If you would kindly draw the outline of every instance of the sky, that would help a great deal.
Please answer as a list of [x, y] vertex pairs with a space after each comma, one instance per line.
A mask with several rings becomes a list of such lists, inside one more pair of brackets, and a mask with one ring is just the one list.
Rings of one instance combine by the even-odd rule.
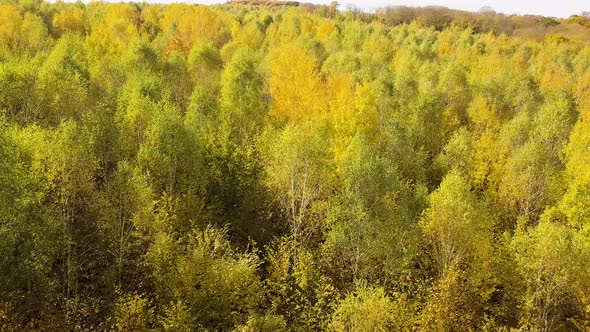
[[[508, 14], [531, 14], [565, 18], [583, 11], [590, 11], [590, 0], [363, 0], [340, 0], [339, 3], [345, 7], [348, 3], [364, 10], [373, 10], [381, 7], [402, 5], [409, 6], [426, 6], [435, 5], [471, 11], [477, 11], [484, 6], [491, 6], [497, 12]], [[186, 2], [194, 2], [208, 4], [226, 2], [217, 0], [190, 0]], [[303, 2], [310, 2], [320, 4], [328, 4], [333, 0], [299, 0]], [[184, 2], [181, 0], [164, 0], [164, 2]]]

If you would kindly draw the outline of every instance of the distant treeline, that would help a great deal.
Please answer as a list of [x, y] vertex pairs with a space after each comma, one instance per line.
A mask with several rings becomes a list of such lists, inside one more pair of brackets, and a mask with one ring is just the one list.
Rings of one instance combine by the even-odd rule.
[[590, 33], [585, 29], [590, 28], [590, 15], [587, 11], [577, 15], [573, 15], [567, 19], [562, 19], [537, 15], [510, 15], [494, 12], [492, 8], [487, 8], [478, 12], [463, 11], [440, 6], [411, 7], [405, 6], [392, 6], [381, 8], [373, 12], [367, 12], [353, 6], [344, 7], [335, 1], [328, 5], [317, 5], [303, 2], [289, 1], [243, 0], [229, 2], [230, 4], [243, 6], [245, 8], [264, 7], [270, 10], [279, 10], [289, 7], [297, 7], [303, 11], [316, 13], [325, 17], [334, 18], [340, 15], [340, 20], [359, 20], [366, 23], [377, 22], [392, 26], [414, 23], [424, 27], [432, 28], [438, 31], [453, 27], [461, 29], [470, 29], [475, 33], [491, 33], [495, 35], [505, 35], [524, 37], [528, 39], [541, 40], [550, 35], [559, 34], [569, 38], [587, 43]]

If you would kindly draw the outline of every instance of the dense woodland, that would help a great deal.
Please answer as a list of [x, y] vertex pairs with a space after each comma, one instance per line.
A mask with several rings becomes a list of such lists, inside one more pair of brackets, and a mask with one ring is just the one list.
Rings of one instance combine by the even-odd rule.
[[44, 330], [49, 331], [206, 331], [582, 331], [590, 329], [590, 46], [590, 18], [581, 15], [564, 20], [485, 13], [475, 14], [436, 8], [390, 8], [371, 14], [325, 6], [227, 4], [218, 6], [81, 3], [0, 0], [0, 331]]

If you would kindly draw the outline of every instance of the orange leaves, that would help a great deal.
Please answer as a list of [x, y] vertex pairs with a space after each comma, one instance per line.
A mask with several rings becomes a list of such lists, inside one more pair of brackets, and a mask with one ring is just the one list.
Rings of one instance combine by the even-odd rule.
[[175, 52], [179, 52], [183, 53], [189, 50], [187, 46], [181, 39], [177, 37], [173, 37], [164, 52], [164, 57], [168, 59], [169, 55]]

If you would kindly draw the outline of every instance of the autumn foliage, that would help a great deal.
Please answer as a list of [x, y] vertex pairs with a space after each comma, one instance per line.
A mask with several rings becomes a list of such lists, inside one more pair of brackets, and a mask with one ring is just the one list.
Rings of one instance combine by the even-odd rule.
[[152, 4], [140, 3], [0, 1], [0, 331], [88, 331], [206, 331], [584, 331], [590, 329], [590, 51], [586, 16], [561, 19], [454, 11], [444, 8], [389, 8], [372, 13], [293, 3], [232, 2], [224, 5]]

